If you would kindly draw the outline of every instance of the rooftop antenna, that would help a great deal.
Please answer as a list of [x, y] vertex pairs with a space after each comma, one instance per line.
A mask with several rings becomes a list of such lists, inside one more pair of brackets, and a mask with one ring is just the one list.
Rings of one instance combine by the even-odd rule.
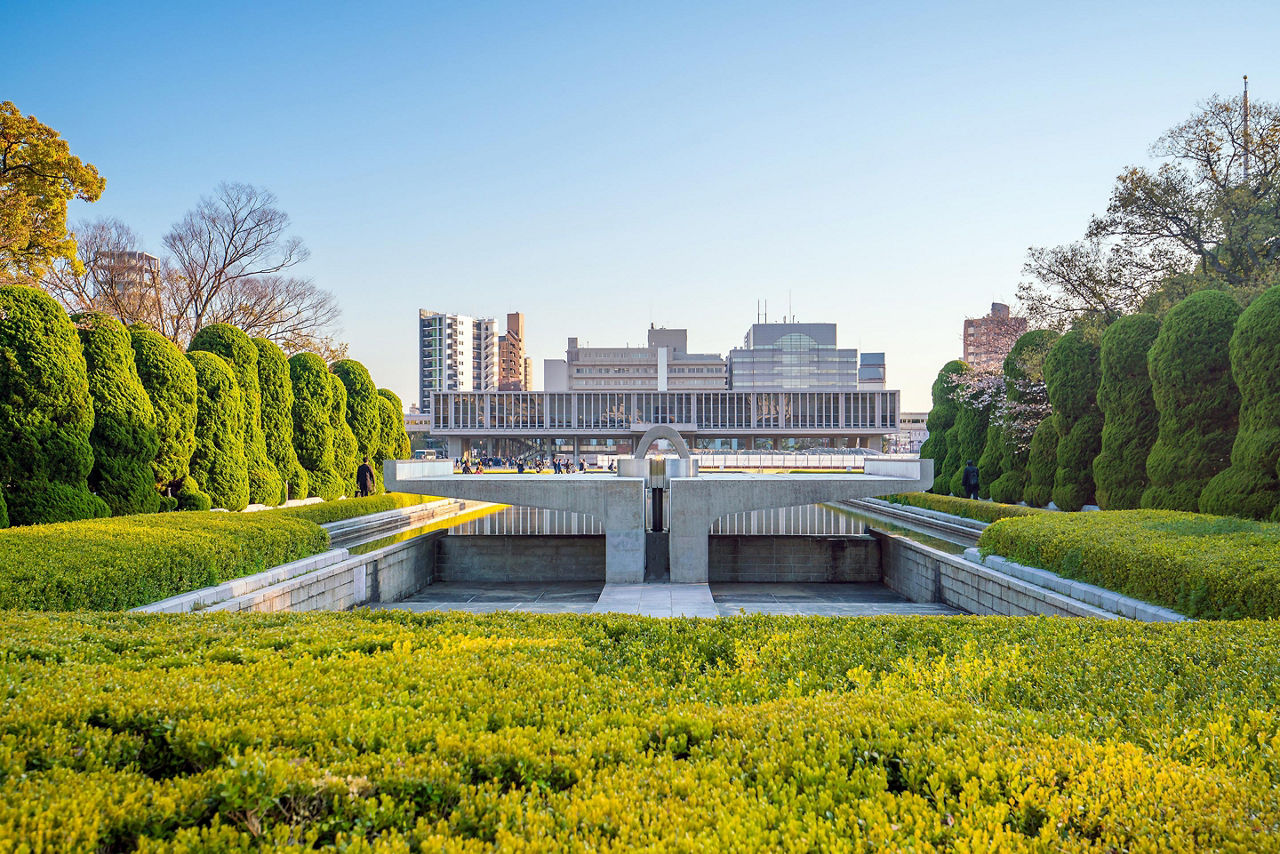
[[767, 303], [767, 299], [764, 299], [764, 323], [768, 324]]
[[1247, 75], [1244, 75], [1243, 110], [1244, 128], [1243, 126], [1244, 148], [1243, 166], [1244, 176], [1244, 180], [1247, 186], [1250, 178], [1250, 156], [1249, 152], [1250, 144], [1250, 132], [1249, 125], [1250, 113], [1248, 95], [1248, 80]]
[[792, 292], [790, 288], [788, 291], [788, 314], [790, 317], [790, 322], [793, 323], [795, 322], [795, 317], [792, 310]]

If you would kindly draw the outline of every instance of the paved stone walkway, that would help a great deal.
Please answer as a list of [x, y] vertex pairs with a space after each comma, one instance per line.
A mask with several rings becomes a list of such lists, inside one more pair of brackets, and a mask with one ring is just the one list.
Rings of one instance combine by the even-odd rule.
[[710, 617], [753, 614], [856, 616], [899, 614], [950, 615], [960, 613], [942, 604], [914, 604], [880, 584], [682, 584], [656, 583], [625, 585], [603, 585], [599, 583], [438, 583], [403, 602], [378, 604], [370, 607], [415, 611], [460, 611], [470, 613], [509, 611], [532, 613], [620, 613], [659, 617]]
[[591, 613], [621, 613], [657, 617], [718, 617], [719, 613], [707, 584], [648, 583], [644, 584], [606, 584]]

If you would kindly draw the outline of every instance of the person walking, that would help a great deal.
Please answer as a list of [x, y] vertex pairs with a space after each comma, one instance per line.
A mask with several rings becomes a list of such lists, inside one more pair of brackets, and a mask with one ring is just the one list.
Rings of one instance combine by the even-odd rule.
[[357, 471], [357, 496], [362, 497], [366, 497], [372, 495], [376, 482], [375, 474], [373, 469], [369, 463], [369, 458], [366, 456]]
[[977, 499], [978, 495], [980, 479], [979, 471], [973, 460], [968, 460], [962, 476], [962, 488], [967, 497], [971, 499]]

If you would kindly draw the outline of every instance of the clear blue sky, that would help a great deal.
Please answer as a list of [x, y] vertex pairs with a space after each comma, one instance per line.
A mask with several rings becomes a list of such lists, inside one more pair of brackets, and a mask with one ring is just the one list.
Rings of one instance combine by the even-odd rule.
[[1234, 94], [1248, 72], [1253, 97], [1280, 101], [1280, 25], [1273, 3], [580, 3], [81, 3], [17, 0], [6, 11], [0, 95], [59, 130], [109, 182], [100, 203], [73, 205], [72, 218], [116, 216], [133, 226], [155, 252], [167, 227], [221, 180], [244, 181], [273, 189], [313, 254], [301, 271], [339, 296], [351, 353], [407, 402], [416, 401], [416, 311], [421, 308], [494, 316], [522, 309], [534, 361], [561, 355], [569, 335], [597, 345], [642, 342], [647, 324], [689, 327], [691, 349], [724, 353], [740, 342], [762, 298], [778, 320], [790, 300], [798, 320], [838, 322], [841, 345], [887, 353], [890, 385], [902, 389], [904, 409], [927, 409], [929, 384], [942, 363], [960, 354], [961, 321], [1013, 296], [1027, 246], [1076, 240], [1124, 165], [1145, 162], [1150, 143], [1212, 93]]

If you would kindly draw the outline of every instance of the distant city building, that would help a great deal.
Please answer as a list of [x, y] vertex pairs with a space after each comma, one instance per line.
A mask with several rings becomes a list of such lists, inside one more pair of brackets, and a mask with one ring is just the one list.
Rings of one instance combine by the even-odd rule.
[[744, 339], [744, 346], [730, 351], [728, 362], [729, 388], [738, 391], [844, 391], [862, 388], [885, 388], [885, 361], [883, 353], [864, 353], [860, 363], [858, 350], [838, 348], [835, 323], [758, 323], [752, 325]]
[[891, 436], [889, 442], [890, 446], [889, 450], [894, 453], [918, 453], [921, 445], [928, 437], [928, 431], [925, 426], [928, 412], [899, 412], [898, 431]]
[[419, 335], [420, 365], [420, 400], [424, 412], [430, 404], [431, 394], [438, 391], [483, 391], [496, 389], [498, 384], [498, 353], [494, 319], [478, 318], [421, 310]]
[[98, 257], [94, 279], [96, 296], [104, 289], [111, 289], [118, 295], [122, 296], [131, 291], [143, 290], [159, 270], [159, 261], [157, 257], [141, 251], [105, 251]]
[[544, 387], [546, 391], [685, 391], [724, 390], [726, 386], [726, 362], [717, 354], [690, 354], [687, 349], [687, 330], [651, 327], [647, 333], [647, 347], [580, 347], [577, 338], [568, 339], [565, 359], [549, 359], [544, 362]]
[[1000, 370], [1004, 360], [1019, 336], [1027, 331], [1028, 318], [1011, 316], [1009, 305], [992, 302], [990, 314], [984, 317], [966, 319], [964, 323], [963, 340], [963, 360], [975, 370]]
[[518, 312], [506, 314], [506, 333], [498, 338], [499, 367], [498, 372], [498, 389], [504, 391], [523, 391], [531, 389], [532, 374], [529, 369], [531, 362], [525, 355], [524, 315]]

